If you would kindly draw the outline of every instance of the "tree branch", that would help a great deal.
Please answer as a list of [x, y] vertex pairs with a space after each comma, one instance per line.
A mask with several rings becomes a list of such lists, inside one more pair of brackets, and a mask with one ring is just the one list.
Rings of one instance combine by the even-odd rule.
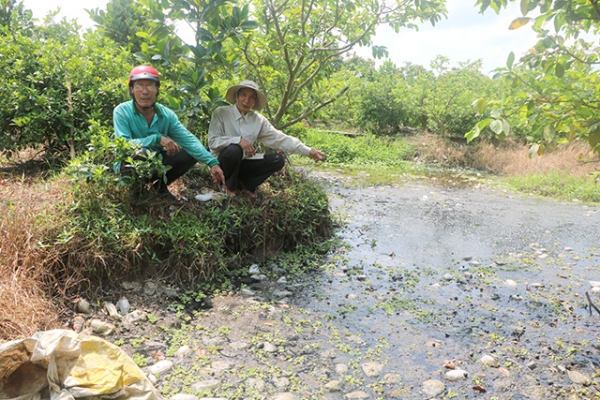
[[313, 114], [320, 109], [333, 102], [343, 95], [349, 88], [349, 86], [345, 86], [340, 92], [333, 97], [326, 101], [321, 103], [313, 108], [308, 110], [298, 117], [276, 128], [279, 129], [284, 129], [289, 126], [293, 125]]

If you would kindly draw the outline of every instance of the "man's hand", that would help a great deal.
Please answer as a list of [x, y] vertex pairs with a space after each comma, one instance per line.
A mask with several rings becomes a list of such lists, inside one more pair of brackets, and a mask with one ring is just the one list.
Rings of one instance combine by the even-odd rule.
[[171, 156], [178, 152], [179, 148], [178, 144], [171, 139], [167, 137], [163, 136], [161, 139], [160, 144], [164, 147], [166, 148], [167, 154], [167, 155]]
[[213, 178], [213, 182], [216, 184], [220, 186], [225, 184], [225, 180], [223, 172], [220, 166], [218, 164], [213, 166], [210, 169], [211, 174]]
[[325, 157], [327, 157], [327, 155], [323, 152], [315, 149], [311, 149], [309, 154], [309, 158], [313, 159], [315, 162], [320, 161]]
[[239, 144], [240, 146], [243, 150], [246, 157], [253, 157], [256, 153], [255, 154], [255, 149], [253, 146], [249, 141], [242, 137], [240, 140]]

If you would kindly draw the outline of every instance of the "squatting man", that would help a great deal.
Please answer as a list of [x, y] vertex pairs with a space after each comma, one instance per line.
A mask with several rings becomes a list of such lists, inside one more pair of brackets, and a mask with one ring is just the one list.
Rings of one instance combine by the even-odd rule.
[[316, 161], [322, 160], [327, 155], [321, 151], [308, 147], [298, 139], [287, 135], [276, 129], [270, 124], [266, 118], [257, 112], [263, 109], [267, 103], [266, 97], [255, 82], [247, 80], [229, 88], [226, 93], [226, 100], [233, 105], [220, 107], [213, 112], [208, 133], [208, 145], [212, 153], [218, 160], [223, 170], [225, 181], [224, 192], [233, 197], [239, 189], [244, 189], [253, 197], [258, 186], [270, 176], [284, 167], [285, 160], [281, 153], [257, 154], [254, 146], [257, 141], [275, 150], [282, 150], [289, 153], [307, 156]]
[[136, 153], [133, 159], [144, 159], [152, 152], [161, 154], [163, 164], [171, 167], [166, 173], [166, 183], [162, 176], [153, 176], [149, 183], [153, 183], [153, 188], [158, 192], [174, 198], [168, 189], [169, 185], [184, 174], [198, 162], [208, 165], [215, 184], [220, 185], [225, 184], [225, 177], [217, 159], [211, 155], [197, 138], [182, 125], [173, 111], [156, 102], [160, 87], [160, 78], [156, 69], [148, 66], [137, 66], [130, 72], [128, 86], [132, 100], [126, 102], [119, 105], [114, 109], [113, 117], [115, 136], [123, 138], [140, 146], [141, 150]]

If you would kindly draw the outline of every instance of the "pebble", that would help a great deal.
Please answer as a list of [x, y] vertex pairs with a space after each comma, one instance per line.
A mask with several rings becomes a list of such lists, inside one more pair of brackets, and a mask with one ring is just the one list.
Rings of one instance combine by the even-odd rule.
[[452, 275], [448, 273], [444, 274], [443, 278], [447, 281], [452, 281], [453, 279]]
[[121, 297], [117, 303], [117, 307], [119, 311], [120, 311], [122, 315], [126, 315], [128, 314], [130, 310], [130, 306], [129, 302], [126, 297]]
[[497, 359], [490, 355], [484, 355], [480, 358], [479, 362], [484, 365], [489, 366], [496, 366], [497, 364]]
[[568, 373], [567, 373], [572, 382], [586, 386], [588, 386], [591, 384], [591, 380], [589, 376], [587, 374], [577, 371], [573, 370], [569, 370]]
[[191, 354], [192, 353], [192, 349], [189, 346], [185, 345], [183, 346], [181, 346], [174, 354], [175, 357], [179, 358], [183, 358], [186, 356]]
[[452, 381], [456, 381], [466, 379], [469, 375], [467, 371], [459, 369], [457, 369], [446, 372], [445, 376], [447, 380]]
[[138, 293], [142, 292], [143, 288], [140, 282], [135, 281], [133, 282], [125, 281], [121, 283], [121, 286], [124, 290], [131, 291]]
[[145, 320], [148, 314], [140, 310], [135, 310], [126, 315], [125, 319], [127, 323], [132, 324]]
[[506, 280], [505, 281], [506, 285], [512, 288], [516, 288], [518, 286], [517, 282], [513, 281], [515, 280], [508, 279]]
[[347, 374], [348, 370], [348, 366], [346, 364], [338, 363], [336, 364], [335, 365], [335, 370], [338, 374], [343, 375]]
[[234, 364], [230, 362], [224, 361], [215, 361], [211, 363], [211, 368], [215, 370], [227, 370], [233, 368]]
[[93, 333], [102, 336], [108, 336], [112, 334], [116, 329], [116, 327], [112, 324], [96, 319], [92, 319], [90, 322], [90, 326], [92, 330]]
[[298, 400], [298, 397], [295, 395], [291, 393], [277, 393], [270, 399], [273, 400]]
[[275, 387], [281, 390], [287, 390], [290, 384], [290, 380], [288, 378], [284, 377], [279, 377], [281, 378], [275, 378], [273, 379], [273, 383]]
[[393, 373], [389, 373], [384, 376], [383, 381], [387, 384], [393, 384], [398, 383], [401, 381], [401, 377], [399, 374]]
[[379, 375], [383, 369], [383, 364], [378, 363], [374, 362], [368, 362], [361, 365], [361, 368], [365, 375], [369, 377], [375, 377], [379, 376]]
[[161, 360], [154, 364], [148, 367], [147, 366], [147, 371], [157, 376], [159, 376], [163, 373], [170, 370], [173, 366], [173, 362], [172, 362], [168, 360]]
[[110, 318], [117, 319], [117, 320], [121, 319], [121, 315], [119, 315], [119, 314], [116, 307], [113, 303], [109, 302], [104, 302], [103, 306]]
[[171, 400], [199, 400], [199, 397], [191, 394], [182, 393], [178, 393], [171, 397]]
[[337, 380], [333, 380], [324, 385], [325, 389], [329, 391], [330, 392], [337, 392], [341, 391], [341, 381]]
[[214, 380], [206, 380], [197, 382], [191, 385], [192, 389], [195, 390], [199, 391], [212, 390], [217, 388], [221, 385], [221, 381], [212, 379]]
[[249, 274], [253, 275], [258, 274], [260, 273], [260, 269], [258, 265], [256, 264], [254, 264], [250, 266], [248, 272], [249, 270]]
[[431, 379], [424, 382], [423, 383], [423, 392], [429, 396], [431, 397], [435, 397], [444, 392], [445, 390], [445, 384], [442, 382], [438, 380]]
[[153, 296], [156, 294], [157, 290], [157, 285], [153, 282], [149, 281], [144, 284], [143, 289], [144, 294], [148, 296]]
[[360, 391], [356, 391], [349, 393], [345, 394], [344, 397], [346, 399], [365, 399], [370, 398], [370, 395], [368, 393], [358, 390]]
[[85, 314], [90, 314], [91, 312], [91, 308], [90, 304], [87, 300], [83, 299], [80, 299], [77, 304], [77, 308], [78, 312]]
[[273, 353], [277, 351], [277, 346], [269, 342], [264, 342], [263, 345], [263, 349], [264, 351], [269, 353]]

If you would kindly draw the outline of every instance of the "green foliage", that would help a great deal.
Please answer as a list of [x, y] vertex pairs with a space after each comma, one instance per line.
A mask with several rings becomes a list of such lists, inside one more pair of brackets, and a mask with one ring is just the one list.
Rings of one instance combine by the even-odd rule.
[[[89, 152], [72, 163], [70, 169], [75, 179], [72, 189], [73, 203], [67, 207], [64, 227], [57, 227], [60, 236], [53, 245], [67, 255], [67, 269], [76, 269], [86, 265], [86, 276], [93, 280], [114, 279], [139, 275], [148, 270], [166, 274], [181, 282], [196, 283], [216, 278], [216, 273], [229, 266], [237, 266], [240, 259], [254, 258], [303, 245], [316, 244], [329, 235], [331, 230], [326, 193], [307, 179], [290, 171], [271, 178], [264, 199], [248, 203], [244, 197], [204, 203], [193, 201], [178, 204], [173, 209], [157, 196], [139, 187], [139, 178], [150, 175], [162, 167], [159, 159], [135, 161], [130, 158], [134, 149], [129, 142], [118, 140], [110, 140], [99, 127]], [[206, 168], [199, 168], [186, 175], [186, 185], [210, 186], [210, 175]], [[131, 176], [116, 175], [112, 166], [118, 160], [131, 163]]]
[[0, 31], [10, 34], [16, 33], [18, 32], [24, 34], [32, 32], [33, 28], [32, 14], [31, 10], [26, 10], [21, 0], [0, 0]]
[[[517, 60], [511, 52], [505, 68], [500, 68], [497, 72], [512, 89], [511, 95], [504, 97], [484, 98], [476, 104], [484, 118], [465, 136], [471, 141], [486, 127], [503, 135], [507, 134], [513, 126], [508, 118], [517, 118], [515, 125], [523, 127], [529, 132], [527, 138], [532, 143], [530, 155], [542, 155], [547, 147], [571, 140], [582, 139], [588, 142], [594, 152], [600, 154], [600, 111], [598, 78], [596, 68], [600, 47], [584, 39], [584, 34], [596, 36], [600, 28], [600, 10], [595, 2], [520, 0], [522, 17], [515, 19], [509, 29], [516, 29], [529, 24], [538, 34], [538, 41], [529, 53]], [[477, 1], [483, 13], [489, 6], [497, 13], [507, 5], [505, 0]], [[538, 16], [534, 18], [527, 15], [537, 9]]]
[[77, 32], [77, 26], [64, 20], [58, 24], [50, 24], [36, 29], [34, 34], [29, 36], [18, 32], [12, 32], [12, 38], [5, 33], [0, 44], [0, 67], [3, 72], [0, 78], [0, 129], [4, 133], [0, 138], [0, 145], [9, 157], [14, 153], [27, 148], [39, 148], [44, 151], [45, 158], [51, 160], [63, 160], [70, 153], [72, 158], [89, 143], [90, 125], [95, 122], [108, 126], [112, 124], [112, 111], [115, 105], [123, 100], [124, 93], [120, 84], [126, 68], [125, 54], [110, 42], [89, 31], [82, 38]]
[[[173, 84], [172, 90], [164, 91], [163, 101], [173, 109], [181, 110], [188, 118], [188, 129], [195, 123], [200, 123], [201, 130], [206, 131], [210, 114], [215, 107], [224, 104], [221, 95], [213, 86], [215, 76], [237, 67], [240, 54], [234, 53], [227, 45], [228, 41], [238, 42], [257, 26], [256, 22], [250, 20], [248, 6], [238, 7], [232, 0], [206, 0], [200, 1], [170, 0], [159, 2], [152, 0], [138, 0], [137, 2], [149, 17], [148, 26], [144, 31], [138, 31], [135, 35], [144, 39], [139, 52], [135, 53], [136, 58], [146, 64], [155, 63], [166, 80]], [[187, 43], [178, 33], [176, 22], [187, 24], [193, 30], [194, 38], [193, 43]]]
[[[244, 76], [256, 80], [265, 91], [269, 100], [265, 111], [273, 125], [281, 129], [308, 118], [317, 111], [340, 98], [350, 87], [342, 80], [333, 86], [323, 85], [324, 79], [343, 66], [342, 56], [357, 46], [370, 46], [376, 26], [381, 23], [389, 24], [397, 31], [402, 27], [416, 28], [415, 21], [428, 21], [435, 24], [445, 12], [444, 3], [440, 1], [398, 2], [391, 6], [383, 2], [366, 0], [335, 2], [320, 0], [309, 2], [302, 1], [256, 0], [252, 3], [259, 26], [255, 34], [248, 38], [238, 49], [245, 55]], [[388, 53], [384, 47], [374, 47], [374, 55], [380, 57]]]
[[129, 49], [133, 53], [140, 52], [143, 39], [136, 34], [139, 32], [143, 32], [148, 29], [148, 24], [149, 16], [145, 14], [144, 8], [133, 0], [112, 0], [107, 3], [106, 10], [98, 9], [87, 10], [89, 16], [98, 26], [99, 32], [124, 47]]
[[309, 129], [303, 134], [302, 139], [311, 147], [318, 148], [327, 154], [326, 162], [337, 164], [348, 164], [365, 165], [369, 164], [390, 165], [401, 165], [415, 156], [415, 149], [411, 146], [404, 142], [390, 139], [383, 140], [369, 135], [354, 137], [353, 138], [337, 134], [327, 133], [323, 131]]

